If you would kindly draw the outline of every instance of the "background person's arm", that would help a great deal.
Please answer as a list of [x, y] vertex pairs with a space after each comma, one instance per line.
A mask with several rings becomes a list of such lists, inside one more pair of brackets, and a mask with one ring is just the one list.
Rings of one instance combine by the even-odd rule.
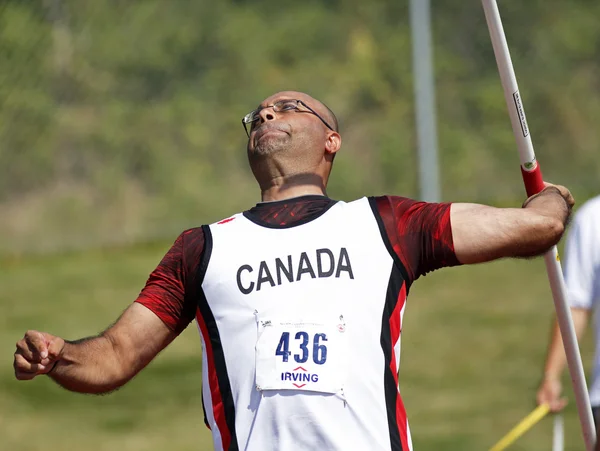
[[[555, 412], [562, 410], [567, 404], [567, 398], [561, 398], [562, 390], [561, 376], [566, 365], [566, 356], [558, 323], [555, 318], [552, 326], [551, 339], [548, 347], [546, 361], [545, 361], [543, 378], [537, 393], [537, 400], [538, 404], [548, 404], [551, 410]], [[582, 338], [591, 315], [591, 310], [580, 308], [571, 308], [571, 313], [576, 334], [578, 341]]]
[[29, 380], [41, 374], [46, 374], [66, 389], [77, 392], [99, 394], [109, 392], [118, 388], [130, 380], [176, 337], [177, 333], [170, 330], [159, 317], [139, 303], [133, 303], [121, 316], [116, 323], [98, 336], [70, 342], [49, 334], [36, 331], [28, 331], [18, 343], [14, 358], [15, 377], [20, 380]]
[[454, 248], [457, 259], [464, 264], [480, 263], [507, 257], [529, 257], [542, 254], [558, 242], [563, 235], [574, 201], [568, 190], [564, 187], [549, 185], [544, 190], [528, 199], [522, 208], [498, 208], [477, 204], [455, 203], [451, 206], [451, 223]]

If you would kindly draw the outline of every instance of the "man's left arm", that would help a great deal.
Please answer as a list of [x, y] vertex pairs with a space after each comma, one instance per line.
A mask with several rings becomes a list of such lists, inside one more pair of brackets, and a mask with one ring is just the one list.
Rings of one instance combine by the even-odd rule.
[[530, 257], [540, 255], [558, 243], [564, 232], [574, 201], [569, 191], [562, 186], [546, 184], [546, 188], [525, 201], [523, 208], [498, 208], [476, 204], [453, 203], [450, 214], [454, 248], [457, 259], [464, 264], [472, 264], [485, 262], [507, 257]]

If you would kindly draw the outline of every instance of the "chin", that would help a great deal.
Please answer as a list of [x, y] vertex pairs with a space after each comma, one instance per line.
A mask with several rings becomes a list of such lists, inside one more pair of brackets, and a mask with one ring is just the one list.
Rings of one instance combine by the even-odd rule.
[[287, 147], [287, 140], [277, 139], [262, 139], [259, 144], [254, 147], [254, 150], [250, 153], [259, 156], [265, 156], [273, 154], [282, 150]]

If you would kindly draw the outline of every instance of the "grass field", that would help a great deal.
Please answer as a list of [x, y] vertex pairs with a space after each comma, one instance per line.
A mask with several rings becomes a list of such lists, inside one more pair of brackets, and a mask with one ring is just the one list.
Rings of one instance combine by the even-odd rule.
[[[0, 263], [0, 350], [3, 356], [0, 367], [0, 450], [15, 451], [113, 450], [126, 451], [159, 450], [179, 451], [212, 449], [209, 432], [203, 424], [201, 402], [201, 348], [196, 328], [191, 326], [145, 370], [125, 387], [109, 396], [86, 396], [65, 392], [43, 377], [30, 382], [17, 382], [13, 377], [12, 358], [15, 343], [29, 327], [73, 339], [97, 333], [111, 323], [136, 296], [169, 245], [164, 244], [123, 250], [99, 251]], [[400, 384], [411, 424], [416, 451], [442, 450], [485, 451], [534, 407], [534, 398], [543, 358], [553, 308], [542, 260], [533, 261], [503, 261], [491, 264], [439, 271], [417, 281], [410, 293], [403, 334]], [[551, 450], [551, 419], [547, 418], [512, 446], [511, 450]], [[569, 387], [567, 392], [571, 401], [565, 413], [566, 450], [584, 450], [573, 397]], [[589, 368], [592, 349], [591, 335], [581, 344], [585, 367]]]

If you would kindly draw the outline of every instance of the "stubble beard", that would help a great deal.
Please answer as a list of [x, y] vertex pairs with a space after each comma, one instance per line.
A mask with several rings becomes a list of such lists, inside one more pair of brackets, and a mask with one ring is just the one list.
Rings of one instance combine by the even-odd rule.
[[271, 155], [284, 149], [288, 147], [290, 143], [290, 137], [286, 135], [284, 136], [266, 136], [260, 139], [258, 143], [255, 145], [253, 153], [257, 156], [266, 156]]

